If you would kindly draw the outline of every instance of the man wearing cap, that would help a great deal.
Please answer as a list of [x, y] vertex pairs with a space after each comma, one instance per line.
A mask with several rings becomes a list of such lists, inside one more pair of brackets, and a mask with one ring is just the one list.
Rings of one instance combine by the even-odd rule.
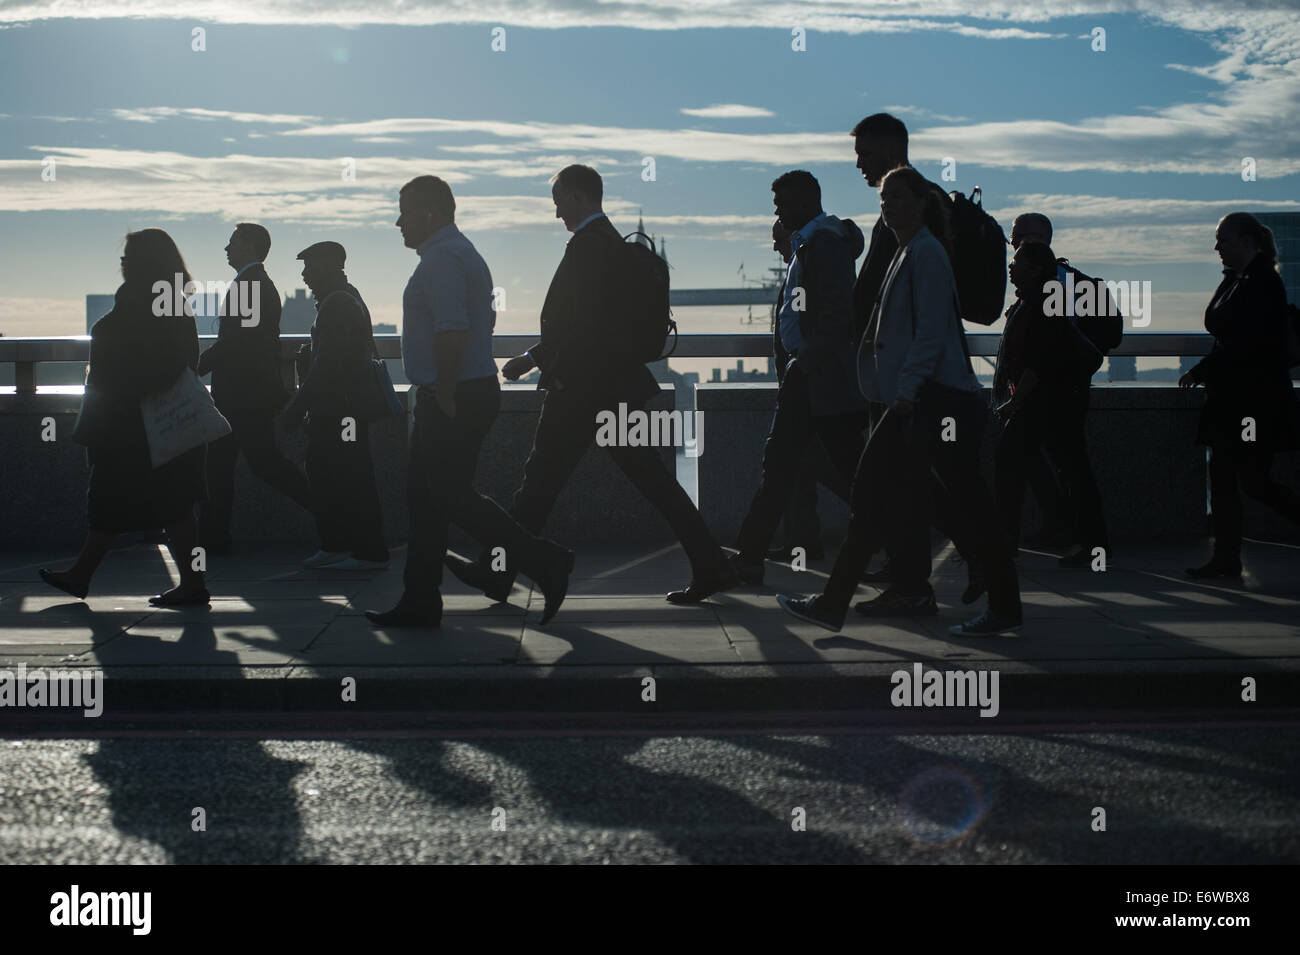
[[303, 562], [304, 567], [337, 570], [370, 570], [386, 568], [389, 557], [383, 531], [382, 513], [374, 476], [367, 420], [358, 402], [359, 390], [371, 372], [370, 359], [377, 355], [369, 313], [360, 295], [343, 271], [347, 253], [339, 242], [321, 241], [306, 248], [296, 257], [304, 262], [302, 278], [313, 294], [318, 316], [311, 329], [312, 345], [299, 354], [301, 388], [284, 413], [286, 428], [307, 417], [306, 468], [312, 491], [314, 515], [321, 540], [320, 550]]
[[565, 598], [574, 560], [573, 552], [528, 532], [499, 505], [472, 487], [481, 446], [500, 408], [500, 387], [491, 343], [495, 320], [492, 277], [485, 261], [455, 224], [455, 201], [449, 186], [441, 178], [425, 175], [411, 180], [400, 190], [398, 222], [405, 246], [417, 252], [420, 259], [403, 293], [402, 354], [406, 377], [417, 388], [408, 475], [409, 536], [402, 597], [390, 611], [366, 611], [367, 618], [378, 627], [439, 626], [442, 612], [440, 589], [449, 525], [453, 521], [495, 554], [504, 566], [533, 578], [544, 597], [542, 625], [549, 621]]

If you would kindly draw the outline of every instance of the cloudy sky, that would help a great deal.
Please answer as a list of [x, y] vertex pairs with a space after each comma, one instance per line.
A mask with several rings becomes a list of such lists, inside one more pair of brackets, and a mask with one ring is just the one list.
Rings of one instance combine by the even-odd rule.
[[[530, 3], [321, 0], [184, 3], [0, 2], [0, 331], [7, 335], [82, 333], [85, 294], [113, 292], [123, 233], [152, 225], [170, 230], [199, 280], [229, 278], [222, 250], [235, 221], [262, 221], [274, 236], [268, 268], [283, 292], [300, 284], [292, 256], [314, 240], [336, 239], [349, 249], [349, 272], [380, 321], [400, 322], [400, 291], [415, 260], [394, 229], [397, 188], [414, 175], [434, 172], [453, 184], [460, 224], [480, 248], [508, 299], [500, 330], [528, 331], [568, 234], [554, 218], [547, 179], [574, 160], [595, 165], [605, 177], [608, 212], [628, 232], [642, 209], [648, 229], [664, 237], [677, 287], [731, 285], [770, 266], [771, 179], [787, 168], [807, 167], [822, 181], [826, 209], [871, 226], [879, 201], [856, 172], [849, 128], [868, 112], [894, 111], [912, 130], [912, 162], [938, 182], [944, 157], [956, 160], [956, 188], [982, 187], [986, 205], [1005, 226], [1021, 211], [1046, 211], [1058, 226], [1057, 250], [1093, 275], [1151, 281], [1156, 297], [1152, 330], [1194, 329], [1219, 273], [1212, 249], [1214, 222], [1230, 210], [1300, 210], [1300, 11], [1288, 3], [1109, 2], [762, 2], [539, 0]], [[1254, 159], [1256, 181], [1242, 181], [1244, 158]], [[1105, 29], [1105, 52], [1093, 50], [1098, 27]]]

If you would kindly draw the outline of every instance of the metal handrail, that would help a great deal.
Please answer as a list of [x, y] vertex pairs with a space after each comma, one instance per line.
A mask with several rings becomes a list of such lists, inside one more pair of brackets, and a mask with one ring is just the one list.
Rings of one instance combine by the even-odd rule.
[[[21, 394], [35, 393], [37, 381], [37, 365], [43, 362], [85, 362], [89, 359], [90, 337], [83, 335], [55, 337], [0, 337], [0, 362], [15, 364], [16, 391]], [[734, 334], [681, 334], [671, 358], [765, 358], [772, 354], [771, 333], [738, 333]], [[1110, 355], [1124, 357], [1192, 357], [1208, 354], [1213, 337], [1203, 332], [1129, 332]], [[520, 353], [537, 341], [536, 335], [496, 335], [493, 339], [494, 358], [507, 358]], [[1002, 334], [996, 332], [967, 332], [967, 339], [971, 354], [978, 357], [995, 357]], [[396, 360], [401, 357], [401, 336], [396, 334], [374, 335], [381, 357]], [[301, 344], [310, 340], [310, 335], [285, 333], [280, 339], [282, 361], [291, 362]], [[215, 340], [215, 336], [202, 335], [200, 342]]]

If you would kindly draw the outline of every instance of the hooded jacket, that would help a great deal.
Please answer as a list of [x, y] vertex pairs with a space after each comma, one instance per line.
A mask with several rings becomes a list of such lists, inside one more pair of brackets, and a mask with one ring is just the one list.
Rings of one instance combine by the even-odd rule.
[[852, 220], [826, 215], [795, 253], [806, 307], [798, 319], [802, 344], [792, 362], [807, 375], [811, 412], [815, 416], [865, 412], [866, 406], [857, 384], [853, 306], [854, 262], [864, 249], [863, 233]]

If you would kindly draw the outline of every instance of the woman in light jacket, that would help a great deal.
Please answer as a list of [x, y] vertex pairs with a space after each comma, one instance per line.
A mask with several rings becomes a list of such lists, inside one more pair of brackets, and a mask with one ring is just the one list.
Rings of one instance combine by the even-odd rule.
[[169, 547], [181, 578], [179, 586], [149, 600], [157, 606], [209, 603], [203, 572], [192, 569], [198, 530], [193, 506], [205, 496], [205, 445], [201, 445], [156, 468], [152, 464], [140, 406], [141, 397], [170, 388], [185, 369], [197, 367], [199, 352], [195, 322], [187, 306], [183, 315], [157, 314], [171, 309], [156, 306], [155, 282], [165, 282], [167, 303], [174, 302], [173, 282], [190, 283], [190, 277], [175, 242], [161, 229], [148, 229], [128, 234], [121, 262], [124, 282], [116, 292], [114, 308], [92, 326], [87, 399], [72, 438], [87, 447], [91, 468], [88, 495], [88, 533], [74, 566], [64, 572], [38, 571], [48, 585], [84, 600], [93, 575], [118, 533], [165, 528]]
[[833, 631], [839, 630], [870, 555], [888, 541], [895, 556], [893, 582], [881, 596], [857, 607], [866, 616], [920, 616], [938, 612], [929, 580], [931, 560], [929, 535], [932, 470], [953, 502], [952, 537], [966, 540], [986, 577], [990, 608], [975, 619], [950, 629], [957, 635], [989, 635], [1018, 630], [1023, 618], [1013, 558], [979, 467], [979, 449], [987, 414], [981, 388], [972, 370], [960, 322], [956, 286], [949, 259], [946, 220], [936, 189], [911, 167], [899, 167], [888, 174], [881, 184], [881, 211], [886, 225], [896, 234], [899, 247], [887, 270], [881, 293], [858, 349], [859, 383], [866, 398], [889, 408], [873, 430], [854, 477], [850, 529], [823, 594], [805, 600], [779, 595], [779, 604], [793, 615]]

